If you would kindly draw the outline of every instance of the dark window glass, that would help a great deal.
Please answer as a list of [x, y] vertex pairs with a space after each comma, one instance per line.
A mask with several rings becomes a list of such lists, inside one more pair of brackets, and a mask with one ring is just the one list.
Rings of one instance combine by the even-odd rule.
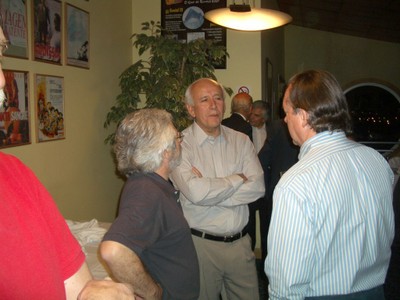
[[346, 96], [353, 122], [354, 130], [354, 134], [353, 138], [357, 141], [362, 142], [382, 152], [386, 151], [393, 148], [396, 142], [399, 142], [400, 136], [400, 98], [388, 90], [380, 86], [374, 85], [362, 85], [350, 90], [346, 92]]

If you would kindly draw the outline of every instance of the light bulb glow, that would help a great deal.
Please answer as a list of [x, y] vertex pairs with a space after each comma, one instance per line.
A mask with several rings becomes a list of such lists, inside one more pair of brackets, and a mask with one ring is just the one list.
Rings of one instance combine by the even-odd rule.
[[228, 8], [221, 8], [219, 9], [212, 10], [205, 13], [205, 18], [214, 23], [221, 26], [228, 28], [237, 30], [250, 31], [256, 31], [274, 28], [284, 25], [292, 21], [292, 17], [285, 13], [276, 10], [252, 8], [250, 12], [236, 12], [232, 11]]

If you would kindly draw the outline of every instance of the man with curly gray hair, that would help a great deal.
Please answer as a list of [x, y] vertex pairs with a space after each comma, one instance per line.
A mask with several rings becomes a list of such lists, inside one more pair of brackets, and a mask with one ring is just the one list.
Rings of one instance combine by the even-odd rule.
[[122, 192], [118, 216], [105, 236], [100, 248], [101, 255], [108, 265], [113, 275], [118, 281], [129, 283], [134, 287], [136, 299], [197, 299], [199, 291], [199, 275], [198, 262], [189, 227], [187, 222], [183, 215], [179, 200], [179, 194], [168, 180], [169, 173], [181, 162], [181, 143], [183, 136], [174, 128], [171, 115], [164, 110], [156, 109], [142, 109], [127, 115], [117, 129], [114, 148], [118, 165], [118, 170], [128, 178]]

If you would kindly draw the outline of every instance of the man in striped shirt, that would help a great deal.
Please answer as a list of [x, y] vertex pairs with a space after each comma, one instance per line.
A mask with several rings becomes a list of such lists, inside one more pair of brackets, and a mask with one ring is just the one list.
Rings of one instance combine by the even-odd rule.
[[351, 299], [384, 299], [383, 286], [391, 255], [391, 246], [394, 236], [394, 215], [392, 201], [392, 185], [394, 176], [389, 166], [383, 157], [373, 149], [354, 142], [345, 135], [351, 134], [351, 122], [345, 97], [336, 79], [328, 72], [315, 70], [311, 70], [295, 75], [290, 81], [284, 97], [283, 107], [286, 115], [285, 120], [294, 143], [300, 146], [299, 162], [284, 174], [275, 189], [273, 199], [273, 210], [271, 223], [268, 235], [268, 254], [265, 264], [265, 271], [269, 279], [269, 299]]

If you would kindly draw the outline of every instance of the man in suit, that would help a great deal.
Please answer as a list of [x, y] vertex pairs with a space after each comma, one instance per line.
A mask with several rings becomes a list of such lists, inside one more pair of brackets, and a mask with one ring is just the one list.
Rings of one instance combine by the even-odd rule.
[[[252, 113], [253, 100], [250, 94], [243, 92], [237, 94], [232, 98], [231, 107], [231, 116], [227, 118], [223, 119], [221, 124], [240, 132], [245, 134], [253, 141], [252, 127], [248, 121]], [[247, 231], [251, 238], [251, 247], [254, 252], [256, 237], [256, 228], [255, 215], [257, 208], [257, 201], [248, 204], [249, 210], [249, 219], [248, 223], [246, 227]]]
[[267, 106], [267, 102], [261, 100], [253, 101], [252, 110], [249, 118], [249, 122], [252, 127], [252, 139], [257, 153], [260, 151], [264, 144], [267, 137], [267, 128], [266, 124], [268, 119], [268, 115], [269, 111]]
[[258, 156], [264, 172], [264, 176], [266, 191], [264, 201], [261, 201], [260, 209], [260, 230], [261, 240], [262, 260], [265, 260], [267, 252], [267, 238], [272, 210], [272, 198], [274, 189], [280, 178], [286, 171], [298, 161], [298, 157], [299, 147], [294, 145], [291, 138], [286, 124], [283, 119], [279, 119], [272, 122], [268, 125], [266, 142], [258, 154]]
[[[253, 101], [252, 110], [249, 118], [249, 122], [252, 127], [252, 140], [257, 154], [264, 144], [267, 136], [267, 129], [266, 124], [268, 117], [268, 110], [267, 103], [261, 100]], [[247, 226], [249, 234], [252, 238], [252, 248], [254, 252], [256, 241], [256, 212], [258, 209], [260, 214], [260, 219], [265, 217], [264, 211], [259, 210], [261, 205], [263, 206], [264, 196], [256, 201], [249, 204], [249, 221]], [[264, 238], [261, 236], [261, 240]]]
[[237, 94], [232, 98], [231, 107], [231, 116], [227, 118], [222, 120], [222, 124], [235, 130], [243, 133], [247, 135], [252, 141], [252, 128], [248, 121], [249, 118], [252, 111], [252, 106], [253, 100], [251, 96], [247, 93], [242, 92]]

